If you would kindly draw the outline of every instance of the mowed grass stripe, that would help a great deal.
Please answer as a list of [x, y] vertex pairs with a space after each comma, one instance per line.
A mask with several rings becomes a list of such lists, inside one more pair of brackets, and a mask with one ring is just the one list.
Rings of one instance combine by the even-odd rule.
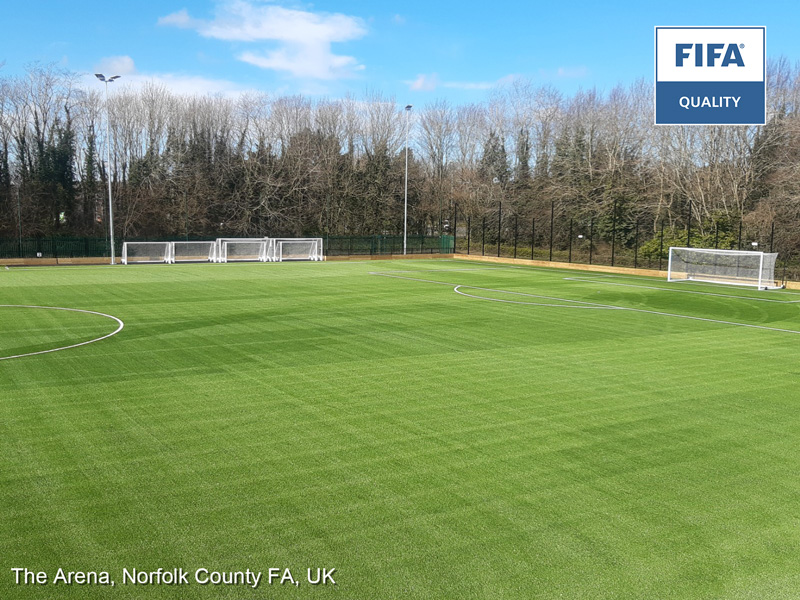
[[[638, 314], [580, 315], [460, 299], [444, 286], [419, 286], [368, 276], [371, 265], [325, 265], [238, 266], [236, 278], [218, 268], [122, 271], [128, 302], [115, 297], [97, 299], [120, 307], [130, 321], [128, 337], [55, 360], [14, 367], [14, 384], [1, 383], [3, 418], [2, 554], [45, 568], [66, 560], [119, 571], [122, 566], [214, 565], [219, 568], [336, 565], [341, 597], [370, 598], [730, 597], [773, 587], [765, 582], [776, 573], [791, 584], [798, 541], [792, 510], [798, 462], [790, 372], [797, 358], [793, 346], [768, 333]], [[243, 589], [149, 589], [145, 594], [169, 597], [244, 597]], [[331, 595], [332, 591], [266, 588], [253, 595]], [[547, 287], [525, 272], [513, 282], [521, 290]], [[106, 597], [101, 589], [64, 589], [64, 597]], [[115, 597], [142, 597], [142, 589], [116, 587]], [[158, 303], [166, 285], [181, 301]], [[47, 597], [51, 590], [25, 590], [26, 597]], [[325, 281], [310, 276], [312, 266], [324, 267]], [[142, 291], [134, 293], [140, 271]]]

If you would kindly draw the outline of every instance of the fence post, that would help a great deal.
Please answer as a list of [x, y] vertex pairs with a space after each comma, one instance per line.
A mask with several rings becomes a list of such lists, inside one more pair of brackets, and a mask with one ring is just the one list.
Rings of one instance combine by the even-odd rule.
[[549, 261], [553, 261], [553, 255], [554, 223], [554, 201], [551, 201], [551, 208], [550, 231], [550, 240], [549, 257]]
[[457, 204], [454, 204], [453, 225], [453, 254], [456, 254], [457, 242]]
[[590, 228], [589, 241], [590, 245], [589, 252], [589, 263], [591, 266], [593, 259], [593, 218], [594, 217], [590, 218]]
[[638, 256], [639, 224], [638, 217], [637, 219], [635, 229], [635, 235], [634, 258], [634, 268], [638, 268]]
[[485, 254], [485, 240], [486, 222], [486, 218], [484, 215], [482, 222], [482, 234], [481, 251], [481, 255], [484, 256]]
[[498, 232], [497, 253], [497, 257], [500, 257], [501, 249], [502, 227], [502, 202], [498, 202]]
[[471, 233], [471, 216], [467, 216], [467, 255], [471, 254], [470, 253]]
[[664, 222], [662, 218], [660, 233], [660, 238], [659, 261], [659, 271], [663, 270], [662, 269], [663, 250], [664, 234]]
[[688, 207], [687, 230], [687, 247], [691, 248], [691, 232], [692, 210], [692, 202], [689, 198]]
[[517, 257], [517, 252], [518, 230], [518, 217], [515, 213], [514, 228], [514, 252], [513, 256], [515, 260]]
[[774, 237], [775, 227], [774, 220], [771, 225], [770, 244], [770, 253], [774, 252], [773, 251]]
[[532, 227], [531, 248], [531, 260], [534, 260], [534, 256], [535, 236], [535, 216], [532, 220]]
[[738, 236], [738, 244], [737, 249], [741, 251], [742, 234], [743, 220], [740, 216], [740, 222]]
[[568, 262], [571, 263], [572, 261], [572, 248], [573, 226], [573, 220], [571, 217], [570, 221], [569, 232], [569, 241]]
[[615, 199], [613, 204], [612, 213], [612, 241], [611, 264], [612, 268], [615, 264], [615, 253], [616, 231], [616, 212], [617, 200]]

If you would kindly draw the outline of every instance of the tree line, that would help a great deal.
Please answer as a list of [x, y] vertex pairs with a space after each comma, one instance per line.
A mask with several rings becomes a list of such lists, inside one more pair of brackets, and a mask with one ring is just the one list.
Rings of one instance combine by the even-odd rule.
[[[768, 120], [766, 126], [653, 126], [652, 83], [642, 80], [604, 92], [589, 88], [568, 96], [552, 87], [521, 79], [493, 91], [484, 102], [456, 106], [440, 99], [406, 112], [394, 99], [375, 92], [336, 100], [254, 93], [233, 97], [177, 95], [155, 82], [135, 88], [113, 83], [107, 107], [102, 88], [81, 88], [77, 75], [51, 65], [33, 65], [20, 77], [0, 77], [0, 236], [107, 236], [107, 188], [111, 179], [116, 237], [124, 239], [173, 238], [225, 235], [363, 235], [403, 233], [407, 138], [409, 233], [433, 235], [452, 232], [453, 225], [493, 214], [505, 219], [546, 219], [555, 209], [559, 223], [591, 220], [601, 240], [611, 235], [612, 223], [621, 244], [631, 243], [634, 227], [656, 232], [663, 225], [673, 234], [691, 227], [701, 236], [713, 234], [727, 241], [741, 223], [760, 231], [778, 222], [776, 246], [789, 253], [800, 249], [800, 67], [782, 58], [768, 63]], [[563, 226], [554, 236], [562, 240], [567, 235]], [[106, 139], [106, 113], [111, 137]]]

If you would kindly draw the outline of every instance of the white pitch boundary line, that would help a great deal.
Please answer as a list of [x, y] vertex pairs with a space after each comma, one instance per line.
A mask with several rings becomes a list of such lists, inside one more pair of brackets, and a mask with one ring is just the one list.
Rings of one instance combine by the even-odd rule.
[[[726, 325], [800, 335], [800, 330], [794, 330], [722, 320], [650, 310], [587, 302], [597, 307], [670, 317]], [[407, 280], [451, 286], [458, 293], [457, 289], [463, 285], [424, 279], [389, 275], [383, 273], [373, 272], [374, 275]], [[479, 288], [471, 286], [462, 286], [477, 289], [501, 293], [528, 295], [521, 292], [515, 292], [486, 288]], [[573, 300], [554, 297], [533, 296], [563, 302], [582, 302]], [[471, 296], [477, 299], [489, 301], [507, 303], [507, 301], [476, 296]], [[536, 303], [523, 303], [525, 304], [536, 305]], [[568, 306], [560, 306], [564, 308], [573, 308]]]
[[683, 293], [718, 297], [734, 299], [739, 299], [782, 304], [791, 304], [800, 303], [800, 300], [795, 301], [787, 300], [780, 300], [769, 298], [752, 297], [746, 296], [708, 292], [693, 290], [629, 284], [606, 281], [599, 277], [564, 277], [564, 280], [568, 281], [589, 282], [624, 287], [647, 289], [677, 293]]
[[101, 337], [79, 343], [57, 348], [34, 352], [10, 356], [0, 357], [0, 360], [5, 360], [30, 356], [45, 354], [78, 347], [101, 341], [117, 334], [124, 328], [124, 322], [120, 319], [114, 316], [94, 311], [62, 307], [39, 306], [29, 305], [0, 305], [0, 308], [24, 308], [41, 309], [58, 310], [98, 315], [109, 318], [117, 322], [119, 325], [115, 331]]

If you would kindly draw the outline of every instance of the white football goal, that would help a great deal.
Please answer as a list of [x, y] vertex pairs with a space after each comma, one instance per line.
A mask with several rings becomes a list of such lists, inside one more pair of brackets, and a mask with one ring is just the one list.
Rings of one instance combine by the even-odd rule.
[[151, 263], [169, 263], [173, 262], [173, 242], [124, 242], [122, 252], [122, 264]]
[[223, 245], [227, 242], [240, 242], [245, 243], [250, 242], [254, 243], [269, 242], [269, 237], [249, 238], [241, 238], [226, 237], [222, 238], [217, 238], [216, 243], [217, 247], [216, 252], [216, 262], [226, 262], [223, 258]]
[[259, 261], [263, 262], [267, 260], [268, 242], [263, 238], [258, 240], [232, 239], [221, 241], [221, 248], [216, 261], [224, 263], [230, 262]]
[[669, 252], [668, 281], [695, 281], [756, 287], [760, 289], [777, 289], [783, 286], [776, 284], [774, 270], [778, 253], [770, 253], [749, 251], [671, 247]]
[[122, 264], [149, 263], [214, 262], [225, 263], [229, 262], [305, 261], [324, 261], [322, 238], [218, 238], [214, 241], [127, 242], [123, 243]]
[[271, 238], [269, 243], [268, 260], [278, 262], [294, 260], [319, 261], [324, 260], [323, 251], [323, 243], [322, 238]]
[[183, 262], [215, 262], [217, 255], [217, 243], [214, 241], [173, 241], [172, 255], [174, 263]]

